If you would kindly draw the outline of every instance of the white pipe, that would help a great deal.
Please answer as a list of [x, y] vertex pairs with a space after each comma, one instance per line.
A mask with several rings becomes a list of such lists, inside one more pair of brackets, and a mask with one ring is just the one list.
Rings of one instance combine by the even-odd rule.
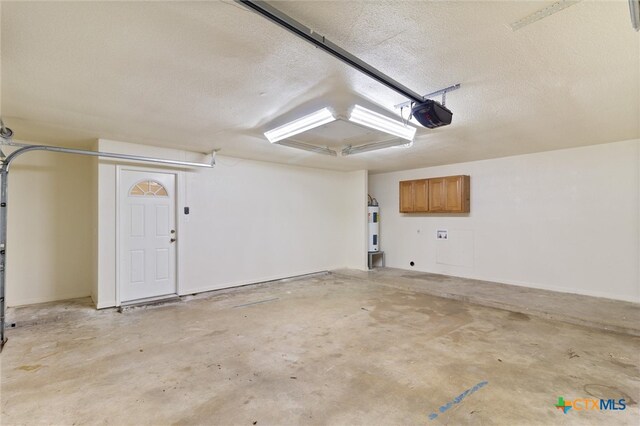
[[[213, 168], [215, 165], [216, 150], [212, 151], [211, 163], [186, 162], [188, 161], [173, 160], [142, 156], [107, 152], [94, 151], [68, 148], [44, 145], [32, 145], [3, 140], [1, 144], [8, 146], [13, 146], [23, 148], [31, 148], [28, 151], [38, 150], [81, 155], [95, 156], [109, 158], [113, 158], [130, 160], [182, 166], [191, 167]], [[26, 151], [19, 149], [8, 156], [4, 162], [9, 163], [14, 158], [14, 154], [20, 154]]]

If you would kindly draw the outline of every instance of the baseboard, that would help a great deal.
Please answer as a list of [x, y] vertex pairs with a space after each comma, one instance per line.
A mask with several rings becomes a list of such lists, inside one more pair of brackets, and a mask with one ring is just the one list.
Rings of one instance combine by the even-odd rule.
[[459, 275], [430, 270], [398, 268], [387, 264], [387, 267], [414, 272], [422, 272], [474, 280], [485, 281], [502, 284], [557, 292], [562, 293], [581, 295], [634, 303], [640, 303], [640, 298], [636, 299], [632, 297], [623, 296], [619, 297], [611, 297], [611, 293], [605, 292], [568, 288], [548, 285], [542, 285], [524, 281], [512, 280], [483, 276]]
[[469, 279], [474, 279], [484, 281], [489, 281], [509, 285], [532, 288], [570, 294], [575, 294], [621, 301], [636, 303], [640, 303], [640, 298], [636, 299], [622, 295], [622, 297], [611, 297], [611, 293], [605, 292], [586, 290], [580, 290], [569, 288], [556, 286], [540, 285], [522, 281], [491, 278], [477, 278], [473, 277]]
[[60, 301], [64, 300], [91, 297], [90, 293], [83, 292], [81, 293], [72, 293], [59, 295], [55, 295], [37, 297], [24, 299], [21, 299], [17, 301], [13, 301], [9, 300], [7, 303], [7, 307], [18, 307], [28, 305]]
[[178, 294], [181, 296], [195, 294], [212, 291], [244, 286], [264, 283], [272, 281], [277, 281], [287, 279], [297, 278], [308, 275], [327, 272], [327, 268], [322, 270], [314, 270], [291, 274], [273, 276], [257, 279], [251, 279], [215, 285], [200, 287], [193, 289], [189, 289], [181, 290]]

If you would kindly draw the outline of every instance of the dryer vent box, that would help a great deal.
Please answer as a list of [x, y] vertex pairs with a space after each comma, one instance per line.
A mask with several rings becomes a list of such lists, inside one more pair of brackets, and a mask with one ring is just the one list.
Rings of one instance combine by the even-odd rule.
[[428, 128], [435, 128], [448, 125], [452, 122], [452, 112], [437, 101], [427, 100], [426, 101], [415, 105], [412, 109], [412, 115], [419, 123]]

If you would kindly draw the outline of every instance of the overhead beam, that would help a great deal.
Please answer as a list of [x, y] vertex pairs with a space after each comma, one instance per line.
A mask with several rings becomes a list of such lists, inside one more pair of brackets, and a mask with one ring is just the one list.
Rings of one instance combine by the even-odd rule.
[[134, 155], [106, 152], [85, 150], [54, 146], [44, 145], [33, 145], [14, 142], [6, 142], [0, 138], [0, 145], [11, 147], [16, 147], [21, 148], [10, 155], [4, 160], [0, 160], [0, 164], [8, 170], [10, 164], [14, 158], [28, 151], [45, 151], [80, 155], [128, 160], [176, 166], [191, 167], [214, 168], [216, 155], [217, 150], [213, 150], [211, 154], [211, 161], [207, 163], [192, 162], [179, 160], [174, 160]]

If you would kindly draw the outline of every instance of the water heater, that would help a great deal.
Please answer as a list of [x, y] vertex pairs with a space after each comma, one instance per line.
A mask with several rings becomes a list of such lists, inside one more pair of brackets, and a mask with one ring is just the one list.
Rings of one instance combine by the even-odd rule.
[[368, 252], [379, 252], [379, 222], [380, 218], [379, 213], [379, 206], [373, 206], [369, 205], [368, 208]]

